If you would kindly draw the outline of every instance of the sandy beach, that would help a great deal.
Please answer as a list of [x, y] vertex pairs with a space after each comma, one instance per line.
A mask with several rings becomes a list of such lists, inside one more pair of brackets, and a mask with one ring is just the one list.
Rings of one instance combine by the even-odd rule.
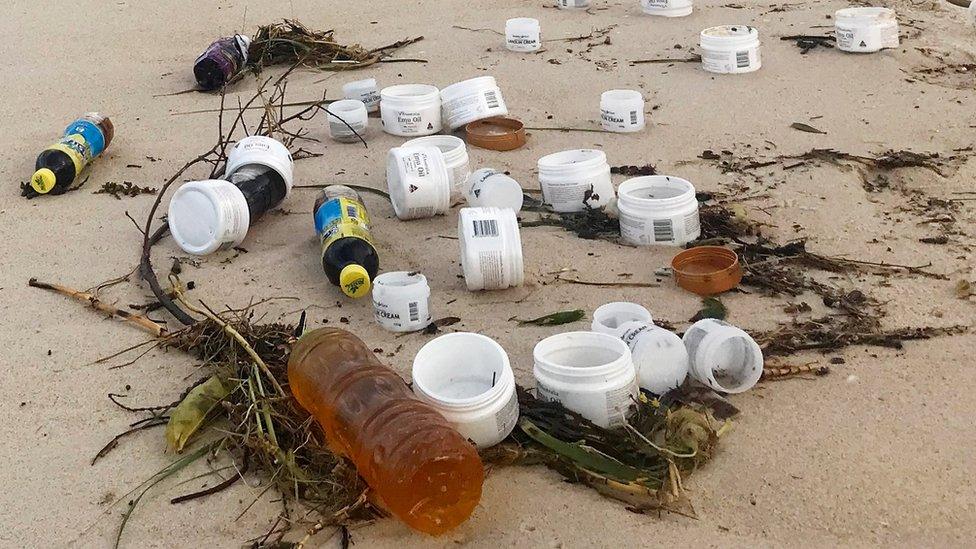
[[[543, 0], [351, 2], [225, 0], [210, 2], [73, 2], [9, 0], [0, 24], [6, 43], [2, 58], [4, 199], [0, 203], [0, 348], [4, 349], [0, 404], [4, 444], [0, 452], [0, 547], [111, 547], [130, 490], [171, 461], [160, 428], [132, 436], [92, 467], [93, 454], [137, 418], [111, 404], [108, 393], [122, 394], [133, 407], [172, 402], [198, 375], [198, 362], [177, 351], [155, 351], [122, 369], [92, 362], [147, 339], [146, 334], [57, 295], [27, 287], [31, 277], [83, 289], [126, 274], [138, 264], [142, 236], [125, 214], [143, 222], [154, 198], [92, 194], [106, 181], [158, 187], [188, 159], [211, 147], [217, 135], [216, 114], [180, 114], [219, 107], [219, 96], [203, 93], [172, 94], [193, 88], [192, 61], [214, 39], [290, 17], [316, 29], [335, 29], [338, 41], [374, 47], [421, 35], [425, 39], [394, 54], [428, 62], [384, 63], [347, 74], [299, 70], [288, 79], [289, 101], [341, 98], [341, 83], [374, 76], [382, 86], [403, 83], [449, 84], [486, 73], [496, 78], [512, 113], [531, 127], [599, 128], [599, 94], [614, 87], [640, 90], [646, 98], [647, 129], [637, 135], [532, 129], [523, 148], [503, 153], [470, 147], [471, 165], [507, 171], [528, 190], [539, 189], [536, 161], [545, 154], [573, 148], [601, 148], [612, 166], [653, 164], [660, 173], [684, 177], [702, 191], [750, 198], [741, 207], [778, 243], [803, 237], [816, 253], [927, 268], [946, 277], [840, 275], [831, 282], [862, 290], [886, 304], [885, 328], [974, 324], [976, 297], [957, 298], [956, 282], [975, 279], [976, 201], [957, 201], [946, 244], [922, 243], [941, 229], [912, 204], [974, 192], [976, 33], [965, 11], [941, 1], [893, 0], [872, 3], [896, 9], [903, 39], [899, 48], [862, 56], [819, 47], [805, 54], [784, 35], [829, 33], [834, 11], [848, 4], [833, 0], [780, 3], [699, 1], [689, 17], [670, 19], [642, 15], [637, 0], [596, 0], [587, 12], [557, 10]], [[976, 451], [971, 415], [976, 402], [971, 366], [976, 334], [905, 343], [903, 350], [856, 346], [825, 355], [811, 351], [787, 358], [790, 364], [830, 365], [830, 375], [764, 383], [730, 400], [742, 410], [716, 456], [686, 484], [699, 518], [637, 514], [542, 467], [492, 469], [481, 503], [470, 521], [444, 538], [423, 537], [390, 518], [351, 531], [357, 547], [613, 547], [656, 544], [683, 546], [969, 546], [976, 537], [976, 492], [971, 471]], [[631, 248], [549, 227], [522, 228], [527, 284], [504, 292], [470, 293], [464, 287], [456, 239], [457, 209], [435, 219], [401, 222], [381, 197], [366, 195], [383, 270], [421, 270], [431, 282], [434, 317], [460, 316], [453, 329], [490, 335], [508, 351], [519, 383], [532, 386], [532, 349], [536, 342], [559, 331], [588, 329], [588, 319], [567, 327], [520, 327], [508, 320], [631, 300], [683, 329], [702, 303], [667, 277], [657, 288], [607, 288], [558, 283], [554, 273], [567, 272], [582, 279], [652, 281], [676, 251], [666, 247]], [[431, 337], [418, 334], [396, 339], [373, 322], [370, 302], [345, 300], [323, 275], [310, 212], [317, 191], [296, 188], [281, 207], [251, 229], [241, 251], [219, 252], [184, 267], [183, 280], [195, 282], [193, 296], [216, 306], [240, 307], [268, 297], [283, 298], [258, 307], [265, 320], [293, 323], [307, 309], [311, 326], [340, 325], [391, 356], [385, 361], [408, 378], [413, 356]], [[170, 498], [203, 487], [202, 465], [158, 485], [139, 505], [125, 531], [121, 547], [236, 547], [269, 531], [281, 510], [277, 495], [256, 475], [210, 498], [171, 506]], [[20, 198], [18, 184], [30, 178], [36, 156], [73, 117], [95, 109], [113, 117], [117, 140], [94, 165], [82, 190], [55, 197]], [[372, 117], [367, 146], [331, 142], [323, 116], [306, 125], [319, 157], [296, 162], [296, 184], [357, 184], [385, 190], [386, 151], [405, 140], [384, 133]], [[725, 174], [718, 163], [699, 158], [706, 149], [758, 161], [828, 148], [861, 156], [897, 149], [959, 157], [939, 172], [917, 167], [887, 172], [888, 187], [870, 193], [851, 166], [822, 163], [784, 170], [783, 163]], [[632, 60], [687, 57], [697, 51], [699, 32], [708, 26], [742, 23], [758, 27], [763, 49], [762, 70], [748, 75], [713, 75], [691, 62], [632, 64]], [[810, 299], [733, 293], [723, 296], [730, 322], [750, 330], [768, 330], [791, 317], [784, 305]], [[608, 40], [548, 42], [539, 54], [510, 53], [497, 33], [456, 28], [503, 30], [506, 18], [537, 17], [547, 39], [574, 37], [609, 28]], [[101, 296], [121, 307], [150, 300], [149, 289], [134, 276]], [[153, 249], [157, 269], [185, 254], [168, 238]], [[228, 88], [228, 103], [251, 98], [258, 81], [250, 76]], [[339, 540], [324, 530], [308, 546], [333, 548]], [[822, 135], [790, 128], [795, 121], [817, 127]], [[177, 324], [159, 311], [150, 316]]]

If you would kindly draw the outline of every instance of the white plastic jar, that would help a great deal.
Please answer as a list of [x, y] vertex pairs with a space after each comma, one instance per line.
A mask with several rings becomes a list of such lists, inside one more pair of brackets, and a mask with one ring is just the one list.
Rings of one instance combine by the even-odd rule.
[[626, 331], [626, 325], [632, 322], [637, 322], [649, 324], [653, 322], [651, 313], [644, 307], [638, 304], [629, 302], [612, 302], [598, 307], [594, 312], [590, 331], [612, 335], [621, 339]]
[[424, 329], [430, 324], [431, 320], [429, 301], [431, 290], [425, 275], [414, 272], [399, 271], [381, 274], [373, 280], [372, 296], [375, 320], [384, 328], [393, 332], [412, 332]]
[[418, 147], [408, 148], [398, 147], [389, 150], [387, 166], [387, 179], [388, 189], [395, 213], [400, 220], [427, 218], [446, 214], [450, 207], [451, 186], [448, 171], [441, 151], [436, 147]]
[[331, 103], [327, 108], [330, 136], [338, 142], [358, 142], [359, 138], [364, 136], [368, 127], [368, 113], [365, 103], [357, 99], [347, 99]]
[[375, 77], [346, 83], [342, 87], [343, 94], [346, 99], [361, 100], [365, 105], [368, 112], [377, 112], [380, 107], [380, 94]]
[[442, 112], [442, 120], [452, 131], [474, 121], [497, 116], [504, 116], [509, 113], [501, 92], [494, 77], [490, 76], [482, 76], [453, 84], [441, 90]]
[[506, 46], [510, 51], [521, 52], [533, 52], [539, 50], [542, 44], [540, 22], [536, 19], [532, 18], [520, 17], [520, 18], [507, 19], [505, 28]]
[[591, 1], [589, 0], [557, 0], [557, 8], [566, 10], [585, 9], [590, 7]]
[[250, 222], [249, 209], [245, 196], [234, 184], [223, 180], [190, 181], [177, 189], [170, 201], [168, 216], [169, 228], [174, 240], [185, 252], [195, 255], [205, 255], [240, 245], [246, 236]]
[[763, 358], [761, 349], [754, 339], [745, 332], [723, 321], [712, 319], [705, 319], [694, 323], [682, 337], [689, 356], [691, 375], [698, 381], [719, 392], [728, 393], [741, 393], [753, 387], [761, 377], [763, 368]]
[[393, 135], [408, 137], [431, 135], [440, 132], [442, 128], [442, 119], [440, 93], [438, 89], [434, 86], [422, 84], [404, 84], [383, 88], [380, 94], [381, 98], [380, 107], [382, 124], [386, 132]]
[[606, 91], [601, 94], [600, 106], [602, 126], [607, 131], [624, 133], [637, 132], [645, 129], [644, 99], [640, 92], [633, 90], [617, 89]]
[[469, 178], [466, 193], [466, 199], [469, 206], [474, 207], [488, 207], [507, 208], [519, 213], [524, 203], [524, 193], [520, 184], [509, 176], [490, 168], [482, 168], [473, 172]]
[[693, 4], [692, 0], [640, 0], [642, 10], [645, 14], [657, 16], [670, 17], [681, 17], [690, 15], [693, 11]]
[[458, 198], [464, 195], [464, 190], [471, 172], [469, 156], [464, 140], [451, 135], [433, 135], [409, 140], [401, 146], [407, 148], [432, 146], [438, 148], [441, 152], [448, 170], [452, 192], [452, 198]]
[[537, 396], [545, 400], [559, 402], [568, 409], [578, 413], [601, 427], [610, 427], [622, 425], [635, 403], [639, 393], [635, 369], [630, 350], [622, 340], [611, 335], [593, 332], [569, 332], [552, 336], [543, 340], [536, 345], [533, 351]]
[[662, 395], [682, 385], [689, 372], [689, 355], [681, 338], [672, 332], [657, 326], [650, 322], [633, 321], [624, 324], [621, 338], [630, 347], [637, 374], [639, 386], [657, 395]]
[[518, 222], [514, 211], [510, 209], [488, 208], [462, 208], [459, 213], [458, 230], [462, 267], [467, 288], [471, 291], [492, 290], [501, 290], [522, 285], [524, 281], [524, 268], [522, 248]]
[[615, 195], [610, 175], [610, 169], [605, 152], [592, 149], [577, 149], [564, 151], [544, 156], [538, 160], [538, 173], [544, 201], [550, 205], [554, 211], [562, 213], [583, 211], [588, 207], [598, 209], [604, 207], [612, 201]]
[[702, 51], [702, 65], [705, 71], [722, 74], [733, 74], [754, 72], [761, 67], [761, 46], [757, 29], [743, 25], [726, 25], [708, 28], [700, 32], [700, 47]]
[[670, 176], [656, 175], [633, 178], [626, 181], [619, 187], [617, 205], [619, 212], [621, 235], [625, 243], [637, 246], [662, 245], [681, 246], [697, 239], [700, 235], [701, 229], [698, 203], [694, 186], [686, 180]]
[[480, 448], [488, 448], [504, 440], [512, 431], [517, 423], [519, 412], [514, 374], [507, 354], [497, 342], [483, 335], [462, 332], [440, 336], [423, 346], [414, 359], [412, 371], [413, 389], [418, 398], [430, 404], [442, 414], [447, 421], [453, 424], [460, 434]]
[[859, 53], [872, 53], [888, 48], [897, 48], [899, 44], [899, 27], [895, 12], [891, 9], [880, 7], [852, 7], [836, 11], [834, 18], [837, 48], [843, 51]]

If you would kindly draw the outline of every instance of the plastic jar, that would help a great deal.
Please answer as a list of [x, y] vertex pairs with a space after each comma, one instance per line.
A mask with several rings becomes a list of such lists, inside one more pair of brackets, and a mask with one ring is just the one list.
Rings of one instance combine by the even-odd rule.
[[519, 414], [515, 380], [508, 355], [500, 345], [486, 336], [472, 333], [453, 333], [436, 338], [422, 347], [415, 357], [412, 369], [413, 389], [417, 397], [431, 405], [456, 427], [460, 434], [480, 448], [487, 448], [504, 440], [515, 427]]
[[590, 0], [557, 0], [557, 8], [562, 9], [568, 10], [581, 9], [587, 9], [590, 5]]
[[759, 35], [757, 29], [743, 25], [727, 25], [708, 28], [700, 32], [700, 45], [702, 52], [702, 63], [704, 70], [714, 73], [727, 74], [749, 73], [758, 70], [761, 66], [761, 56]]
[[426, 277], [420, 273], [400, 271], [381, 274], [373, 280], [372, 296], [374, 308], [374, 317], [381, 326], [392, 332], [412, 332], [424, 329], [431, 323], [429, 301], [431, 290]]
[[512, 178], [491, 168], [483, 168], [472, 173], [468, 180], [466, 195], [467, 202], [472, 207], [488, 207], [507, 208], [519, 213], [524, 203], [524, 194], [521, 185]]
[[657, 395], [662, 395], [678, 387], [684, 383], [689, 371], [689, 355], [681, 338], [672, 332], [657, 326], [650, 322], [633, 321], [625, 323], [622, 327], [623, 332], [621, 339], [630, 347], [634, 364], [636, 369], [639, 386]]
[[433, 135], [409, 140], [400, 146], [406, 148], [432, 146], [438, 148], [441, 152], [448, 170], [452, 193], [452, 198], [458, 198], [464, 195], [464, 189], [471, 172], [469, 162], [469, 157], [464, 140], [451, 135]]
[[632, 322], [637, 322], [649, 324], [653, 322], [651, 313], [644, 307], [636, 303], [624, 302], [612, 302], [599, 307], [594, 311], [591, 327], [592, 332], [609, 334], [622, 339], [626, 329], [625, 325]]
[[497, 85], [495, 78], [491, 76], [482, 76], [453, 84], [441, 90], [442, 112], [442, 120], [452, 131], [471, 122], [491, 117], [508, 115], [508, 110], [500, 89]]
[[761, 377], [763, 368], [763, 358], [761, 349], [754, 339], [745, 332], [723, 321], [712, 319], [705, 319], [694, 323], [682, 337], [689, 356], [691, 375], [698, 381], [717, 391], [727, 393], [741, 393], [753, 387]]
[[357, 99], [349, 99], [333, 102], [327, 107], [330, 136], [338, 142], [357, 142], [366, 132], [368, 125], [368, 112], [364, 102]]
[[557, 212], [576, 212], [585, 210], [587, 206], [594, 208], [602, 208], [611, 202], [615, 195], [610, 175], [610, 167], [604, 152], [591, 149], [578, 149], [560, 152], [544, 156], [538, 160], [538, 173], [544, 200]]
[[626, 181], [619, 187], [617, 205], [619, 212], [622, 239], [625, 243], [636, 246], [663, 245], [681, 246], [697, 239], [701, 231], [698, 202], [695, 189], [691, 183], [681, 178], [657, 175], [633, 178]]
[[607, 91], [601, 94], [600, 106], [602, 126], [606, 131], [626, 133], [640, 131], [645, 128], [644, 99], [640, 92], [633, 90], [618, 89]]
[[521, 242], [518, 222], [514, 211], [510, 209], [488, 208], [462, 208], [459, 213], [458, 230], [462, 267], [467, 288], [471, 291], [490, 290], [499, 290], [521, 286], [524, 281], [524, 268]]
[[640, 0], [642, 10], [645, 14], [657, 16], [672, 17], [681, 17], [690, 15], [693, 11], [693, 4], [692, 0]]
[[601, 427], [611, 427], [623, 424], [639, 393], [635, 369], [630, 350], [622, 340], [611, 335], [592, 332], [569, 332], [552, 336], [541, 341], [534, 347], [534, 373], [538, 398], [550, 401], [557, 401], [567, 408], [578, 413]]
[[427, 218], [445, 214], [450, 208], [451, 185], [448, 171], [441, 151], [436, 147], [414, 147], [410, 148], [398, 147], [389, 150], [387, 168], [387, 180], [389, 192], [395, 213], [400, 220]]
[[895, 12], [889, 8], [877, 7], [852, 7], [836, 11], [834, 18], [837, 48], [843, 51], [859, 53], [870, 53], [879, 51], [886, 48], [897, 48], [899, 44], [899, 28]]
[[506, 46], [510, 51], [521, 52], [533, 52], [539, 50], [542, 44], [540, 23], [537, 19], [521, 17], [520, 18], [507, 19], [505, 28]]
[[439, 90], [434, 86], [422, 84], [405, 84], [386, 87], [380, 93], [381, 98], [380, 107], [382, 124], [386, 132], [393, 135], [409, 137], [437, 134], [442, 128], [441, 103]]
[[375, 78], [360, 80], [347, 83], [342, 86], [343, 95], [346, 99], [359, 100], [365, 104], [368, 112], [377, 112], [380, 107], [380, 93], [377, 86], [377, 82]]

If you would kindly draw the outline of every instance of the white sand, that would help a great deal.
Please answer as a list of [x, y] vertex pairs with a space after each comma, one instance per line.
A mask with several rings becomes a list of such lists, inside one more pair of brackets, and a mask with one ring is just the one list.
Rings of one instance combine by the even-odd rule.
[[[312, 99], [350, 79], [374, 76], [383, 84], [427, 82], [441, 86], [483, 73], [496, 76], [513, 113], [531, 125], [597, 127], [599, 93], [612, 87], [639, 88], [648, 97], [649, 129], [638, 136], [533, 131], [526, 147], [508, 154], [472, 149], [472, 165], [509, 170], [526, 188], [536, 188], [535, 159], [565, 148], [603, 147], [613, 165], [654, 163], [662, 172], [686, 177], [706, 192], [749, 186], [741, 195], [768, 193], [770, 198], [746, 202], [751, 216], [768, 223], [777, 240], [809, 235], [814, 250], [878, 261], [931, 265], [953, 281], [895, 277], [883, 288], [878, 277], [852, 283], [889, 302], [888, 327], [973, 323], [974, 305], [953, 296], [954, 280], [973, 277], [974, 202], [964, 202], [957, 216], [960, 234], [944, 247], [917, 243], [937, 231], [916, 214], [896, 211], [907, 200], [895, 189], [867, 195], [856, 173], [834, 167], [756, 170], [770, 189], [696, 159], [704, 148], [752, 156], [801, 153], [815, 147], [873, 154], [891, 148], [944, 153], [973, 145], [974, 73], [916, 76], [919, 67], [973, 62], [976, 45], [962, 10], [934, 1], [895, 0], [907, 38], [900, 49], [867, 56], [818, 49], [804, 56], [780, 35], [822, 33], [839, 1], [790, 3], [784, 12], [762, 2], [737, 10], [715, 1], [697, 2], [693, 16], [672, 20], [641, 16], [636, 1], [600, 1], [592, 14], [547, 9], [542, 1], [190, 2], [79, 1], [72, 4], [9, 0], [0, 21], [4, 132], [0, 139], [5, 198], [0, 205], [0, 346], [3, 358], [0, 546], [110, 545], [125, 505], [107, 506], [169, 462], [160, 429], [131, 438], [95, 466], [88, 465], [96, 450], [138, 418], [113, 406], [105, 394], [125, 392], [136, 406], [170, 402], [198, 374], [193, 360], [177, 352], [154, 353], [118, 371], [90, 362], [145, 339], [143, 334], [52, 294], [26, 287], [30, 276], [85, 288], [135, 267], [141, 237], [123, 212], [143, 220], [153, 198], [115, 199], [90, 193], [108, 180], [158, 186], [186, 160], [211, 146], [217, 132], [213, 115], [171, 116], [175, 112], [216, 107], [216, 98], [203, 94], [152, 97], [192, 87], [191, 61], [213, 38], [239, 30], [247, 7], [246, 31], [281, 17], [296, 17], [314, 28], [337, 28], [339, 40], [377, 46], [422, 33], [427, 39], [398, 54], [429, 59], [429, 64], [388, 64], [346, 75], [300, 73], [291, 78], [289, 100]], [[744, 412], [716, 458], [688, 483], [701, 520], [637, 515], [544, 469], [494, 470], [473, 519], [451, 536], [431, 541], [390, 520], [353, 532], [358, 547], [470, 546], [779, 545], [967, 545], [976, 535], [976, 495], [970, 470], [974, 460], [972, 356], [976, 335], [907, 344], [903, 352], [852, 347], [828, 377], [766, 384], [733, 400]], [[552, 272], [571, 267], [582, 278], [648, 280], [674, 253], [665, 247], [639, 250], [579, 239], [558, 229], [523, 229], [530, 288], [475, 296], [464, 291], [454, 240], [456, 215], [405, 224], [394, 219], [391, 206], [372, 196], [366, 199], [373, 214], [384, 269], [423, 270], [434, 288], [435, 316], [460, 315], [464, 328], [494, 337], [509, 351], [521, 383], [531, 383], [531, 346], [558, 328], [518, 328], [506, 320], [618, 300], [640, 301], [662, 319], [686, 320], [698, 309], [698, 299], [673, 287], [616, 290], [552, 284]], [[282, 208], [296, 215], [268, 215], [243, 243], [250, 252], [223, 265], [228, 253], [211, 256], [184, 275], [199, 285], [193, 294], [214, 305], [239, 306], [270, 295], [300, 298], [268, 305], [269, 320], [297, 321], [297, 309], [308, 307], [315, 323], [344, 316], [370, 346], [399, 351], [389, 362], [404, 374], [425, 336], [395, 340], [372, 323], [368, 302], [343, 303], [320, 271], [310, 215], [314, 192], [296, 190]], [[236, 546], [267, 531], [281, 507], [270, 492], [237, 518], [263, 489], [252, 475], [249, 483], [204, 500], [173, 506], [169, 498], [200, 488], [206, 480], [162, 483], [137, 509], [122, 541], [125, 547]], [[18, 183], [30, 177], [34, 157], [72, 117], [94, 108], [111, 114], [118, 137], [84, 189], [65, 196], [26, 201], [16, 196]], [[764, 41], [764, 67], [749, 76], [710, 76], [693, 63], [629, 66], [629, 59], [688, 56], [701, 28], [726, 23], [753, 23]], [[299, 183], [352, 183], [384, 188], [385, 151], [403, 141], [373, 130], [369, 148], [329, 143], [324, 118], [313, 123], [324, 156], [296, 164]], [[506, 17], [537, 16], [547, 38], [574, 36], [612, 24], [611, 43], [586, 50], [582, 43], [549, 43], [547, 52], [525, 56], [505, 51], [497, 34], [452, 29], [451, 25], [502, 29]], [[975, 166], [969, 162], [945, 179], [923, 169], [900, 170], [892, 183], [939, 197], [974, 188]], [[724, 298], [735, 324], [759, 330], [786, 319], [783, 300], [736, 294]], [[123, 305], [145, 301], [149, 290], [131, 282], [106, 291], [103, 298]], [[164, 270], [179, 251], [169, 239], [156, 248], [156, 265]], [[820, 136], [789, 129], [798, 120], [829, 132]], [[251, 97], [254, 81], [236, 84], [231, 96]], [[812, 354], [792, 360], [825, 363], [828, 357]], [[330, 546], [325, 532], [314, 543]]]

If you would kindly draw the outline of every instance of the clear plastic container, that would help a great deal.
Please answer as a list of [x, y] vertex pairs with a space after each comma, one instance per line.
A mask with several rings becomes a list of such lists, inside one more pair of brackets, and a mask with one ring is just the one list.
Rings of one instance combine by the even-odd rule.
[[763, 357], [761, 349], [754, 339], [745, 332], [723, 321], [712, 319], [705, 319], [694, 323], [682, 337], [689, 356], [691, 375], [698, 381], [719, 392], [730, 393], [741, 393], [753, 387], [761, 377], [763, 368]]
[[440, 94], [439, 89], [431, 85], [417, 84], [405, 84], [383, 88], [380, 93], [381, 98], [380, 107], [382, 124], [385, 132], [397, 136], [412, 137], [436, 134], [442, 130], [442, 114]]
[[453, 333], [436, 338], [422, 347], [414, 359], [412, 372], [413, 386], [416, 395], [439, 411], [463, 436], [481, 448], [488, 448], [501, 442], [511, 433], [517, 423], [519, 412], [514, 374], [507, 354], [499, 344], [485, 336], [472, 333]]
[[544, 156], [538, 160], [538, 173], [544, 201], [552, 207], [554, 211], [563, 213], [583, 211], [588, 207], [596, 209], [603, 208], [612, 201], [615, 196], [606, 155], [603, 151], [591, 149], [578, 149], [560, 152]]
[[462, 267], [467, 288], [471, 291], [490, 290], [501, 290], [522, 285], [524, 281], [524, 270], [522, 248], [518, 222], [514, 211], [510, 209], [488, 208], [462, 208], [459, 213], [458, 230]]
[[753, 72], [761, 68], [761, 46], [757, 29], [743, 25], [727, 25], [708, 28], [700, 33], [700, 45], [702, 52], [702, 66], [705, 71], [720, 74], [736, 74]]
[[656, 176], [635, 177], [626, 181], [618, 188], [618, 206], [622, 239], [626, 243], [637, 246], [662, 245], [681, 246], [697, 239], [701, 231], [699, 207], [694, 186], [686, 180], [671, 176]]
[[476, 449], [435, 409], [415, 396], [396, 372], [383, 364], [359, 338], [345, 330], [322, 328], [304, 334], [294, 347], [288, 361], [288, 382], [295, 398], [320, 424], [331, 449], [351, 460], [379, 503], [411, 528], [433, 535], [442, 534], [460, 525], [470, 517], [480, 501], [484, 476], [483, 466]]
[[391, 148], [388, 155], [387, 172], [388, 189], [395, 213], [399, 219], [404, 220], [427, 218], [446, 214], [450, 207], [451, 187], [450, 176], [441, 151], [436, 147]]
[[339, 142], [358, 142], [360, 138], [365, 136], [368, 126], [368, 112], [364, 102], [354, 99], [335, 101], [327, 107], [330, 137]]

